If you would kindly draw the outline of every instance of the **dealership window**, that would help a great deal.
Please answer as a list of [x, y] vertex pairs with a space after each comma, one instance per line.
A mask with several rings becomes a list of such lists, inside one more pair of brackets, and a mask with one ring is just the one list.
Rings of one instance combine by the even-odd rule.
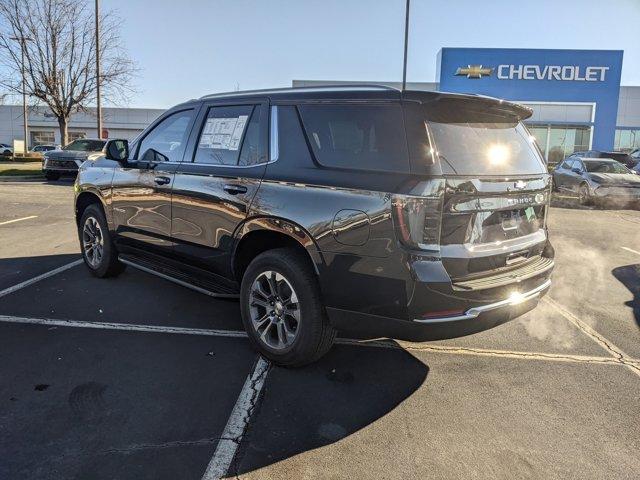
[[591, 127], [587, 126], [535, 125], [529, 125], [529, 130], [536, 140], [548, 163], [553, 165], [558, 163], [568, 156], [577, 151], [589, 150], [591, 142]]
[[77, 132], [68, 132], [68, 143], [70, 143], [76, 140], [86, 138], [86, 132], [81, 132], [75, 131]]
[[617, 129], [615, 133], [614, 150], [619, 151], [631, 151], [640, 148], [640, 129]]
[[31, 131], [31, 146], [34, 147], [40, 145], [51, 144], [55, 144], [55, 135], [53, 131]]

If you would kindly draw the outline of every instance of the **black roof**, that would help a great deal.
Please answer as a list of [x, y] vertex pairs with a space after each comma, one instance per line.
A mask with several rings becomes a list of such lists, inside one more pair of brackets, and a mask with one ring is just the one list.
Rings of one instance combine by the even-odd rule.
[[191, 100], [179, 106], [209, 100], [233, 100], [268, 99], [272, 102], [287, 101], [374, 100], [405, 100], [414, 101], [426, 104], [433, 102], [438, 102], [444, 99], [460, 102], [468, 101], [494, 109], [501, 109], [523, 120], [531, 116], [532, 110], [525, 106], [515, 103], [495, 98], [478, 95], [441, 92], [408, 90], [402, 91], [392, 87], [381, 85], [355, 85], [329, 86], [297, 87], [230, 92], [207, 95], [200, 98]]

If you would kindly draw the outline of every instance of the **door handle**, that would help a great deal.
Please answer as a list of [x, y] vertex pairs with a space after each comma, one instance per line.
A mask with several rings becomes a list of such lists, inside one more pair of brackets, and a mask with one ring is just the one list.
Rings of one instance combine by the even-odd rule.
[[223, 188], [224, 190], [232, 195], [234, 195], [247, 192], [247, 187], [242, 185], [230, 184], [225, 184]]
[[164, 176], [156, 176], [154, 180], [156, 184], [161, 185], [165, 185], [169, 183], [170, 183], [171, 180], [170, 177]]

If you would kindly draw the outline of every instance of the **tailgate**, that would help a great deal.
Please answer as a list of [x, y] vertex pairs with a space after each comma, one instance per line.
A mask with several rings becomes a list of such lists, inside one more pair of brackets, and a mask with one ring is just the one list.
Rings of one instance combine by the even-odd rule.
[[476, 178], [472, 179], [448, 178], [446, 184], [441, 231], [441, 252], [443, 264], [455, 284], [462, 288], [486, 288], [494, 282], [486, 276], [495, 277], [505, 282], [513, 281], [514, 276], [508, 273], [514, 271], [528, 272], [532, 275], [550, 263], [549, 268], [554, 265], [551, 259], [545, 263], [542, 255], [548, 239], [545, 226], [550, 192], [550, 177], [547, 173], [532, 177], [498, 178]]

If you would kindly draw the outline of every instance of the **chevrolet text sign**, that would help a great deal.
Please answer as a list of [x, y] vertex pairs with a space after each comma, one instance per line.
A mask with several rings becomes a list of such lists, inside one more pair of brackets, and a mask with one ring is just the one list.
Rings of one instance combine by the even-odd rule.
[[438, 71], [439, 87], [440, 91], [480, 94], [515, 101], [558, 104], [567, 103], [585, 103], [594, 104], [594, 122], [593, 148], [605, 150], [613, 149], [623, 51], [599, 50], [500, 49], [464, 48], [442, 48], [438, 55]]
[[569, 81], [587, 81], [596, 82], [605, 80], [606, 74], [610, 67], [606, 66], [589, 66], [585, 67], [575, 66], [569, 66], [547, 65], [543, 66], [537, 65], [499, 65], [496, 70], [498, 79], [548, 80]]

